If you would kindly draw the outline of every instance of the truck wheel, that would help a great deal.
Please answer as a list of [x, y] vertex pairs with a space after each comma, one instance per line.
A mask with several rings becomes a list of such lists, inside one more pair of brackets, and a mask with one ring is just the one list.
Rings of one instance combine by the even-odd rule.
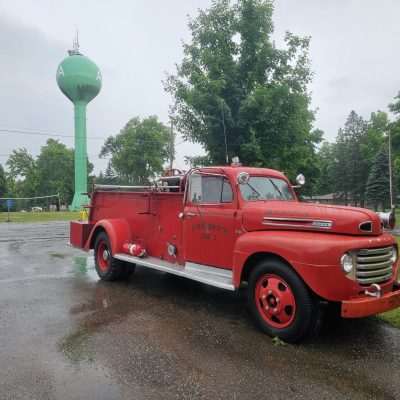
[[273, 337], [278, 337], [284, 341], [290, 343], [297, 343], [309, 336], [317, 334], [320, 326], [320, 307], [314, 296], [309, 290], [293, 269], [283, 262], [279, 260], [264, 260], [257, 265], [252, 271], [249, 278], [248, 293], [249, 308], [257, 324], [264, 332]]
[[111, 281], [120, 280], [128, 278], [130, 274], [134, 271], [134, 265], [125, 263], [112, 257], [111, 248], [107, 234], [104, 232], [102, 232], [97, 235], [95, 242], [94, 249], [94, 253], [95, 267], [98, 274], [101, 279], [105, 281]]

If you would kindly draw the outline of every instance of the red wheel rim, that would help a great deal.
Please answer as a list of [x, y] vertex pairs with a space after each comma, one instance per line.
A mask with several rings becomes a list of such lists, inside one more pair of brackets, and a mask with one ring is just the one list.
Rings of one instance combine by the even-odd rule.
[[109, 267], [110, 257], [111, 257], [109, 249], [107, 244], [105, 241], [101, 241], [98, 245], [97, 248], [96, 257], [98, 265], [100, 269], [101, 270], [106, 272]]
[[262, 318], [272, 327], [280, 329], [288, 327], [293, 322], [296, 312], [296, 304], [294, 295], [292, 290], [285, 280], [277, 275], [271, 274], [265, 274], [258, 279], [255, 289], [255, 299], [258, 310]]

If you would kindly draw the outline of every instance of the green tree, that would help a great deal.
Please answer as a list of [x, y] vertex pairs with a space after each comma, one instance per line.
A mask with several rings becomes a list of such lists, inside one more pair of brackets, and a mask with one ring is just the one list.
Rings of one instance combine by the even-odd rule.
[[38, 173], [38, 182], [37, 195], [41, 195], [60, 194], [61, 202], [69, 204], [72, 199], [74, 191], [74, 153], [73, 149], [67, 148], [65, 144], [61, 143], [57, 140], [52, 139], [48, 139], [45, 146], [42, 147], [36, 162]]
[[388, 129], [390, 129], [392, 149], [392, 158], [394, 166], [393, 175], [394, 184], [394, 188], [400, 188], [400, 91], [399, 94], [395, 97], [394, 102], [389, 105], [389, 109], [395, 116], [395, 120], [391, 123], [389, 125]]
[[[36, 195], [60, 194], [61, 202], [69, 204], [72, 200], [74, 192], [74, 150], [57, 140], [52, 139], [48, 139], [45, 146], [42, 147], [39, 155], [36, 160], [38, 185], [37, 186]], [[89, 184], [93, 177], [90, 176], [93, 170], [93, 166], [88, 160], [88, 166], [87, 170], [89, 175]]]
[[363, 206], [365, 198], [364, 197], [365, 189], [368, 177], [369, 166], [362, 153], [362, 144], [365, 140], [367, 132], [367, 122], [353, 110], [349, 115], [344, 128], [345, 133], [349, 140], [348, 143], [348, 154], [349, 158], [347, 164], [349, 167], [349, 179], [351, 199], [356, 203], [354, 204]]
[[11, 182], [13, 187], [13, 194], [17, 197], [25, 197], [34, 196], [37, 189], [37, 185], [38, 181], [37, 176], [37, 166], [35, 160], [25, 147], [19, 149], [13, 150], [6, 163], [8, 170], [8, 175]]
[[154, 116], [151, 116], [142, 120], [138, 117], [131, 119], [117, 135], [108, 137], [101, 150], [100, 157], [111, 156], [109, 167], [114, 171], [121, 183], [132, 184], [148, 184], [149, 180], [162, 172], [164, 163], [168, 158], [168, 152], [170, 141], [170, 130]]
[[101, 184], [118, 184], [120, 183], [112, 167], [110, 162], [109, 162], [104, 173], [101, 171], [96, 179], [96, 183]]
[[9, 175], [15, 179], [20, 178], [26, 178], [36, 167], [34, 158], [31, 155], [26, 148], [20, 148], [22, 149], [13, 150], [6, 164], [9, 170]]
[[191, 43], [184, 45], [184, 57], [175, 75], [169, 75], [165, 84], [166, 90], [175, 98], [172, 112], [175, 125], [187, 140], [202, 144], [212, 163], [226, 164], [226, 152], [229, 159], [237, 154], [246, 165], [268, 166], [280, 169], [292, 176], [299, 171], [309, 168], [315, 157], [315, 146], [321, 139], [321, 131], [312, 131], [314, 115], [310, 108], [310, 98], [307, 87], [312, 77], [308, 56], [309, 38], [300, 38], [288, 32], [285, 37], [286, 49], [277, 49], [271, 38], [273, 30], [272, 15], [273, 9], [272, 2], [267, 0], [238, 0], [232, 5], [229, 0], [215, 0], [208, 10], [200, 11], [198, 17], [189, 22], [192, 38]]
[[318, 153], [317, 165], [319, 172], [318, 180], [315, 184], [314, 190], [314, 194], [322, 195], [327, 194], [334, 192], [335, 184], [334, 179], [334, 175], [336, 167], [335, 156], [335, 143], [331, 143], [324, 141]]
[[0, 197], [4, 197], [6, 195], [7, 191], [7, 180], [5, 172], [3, 167], [0, 163]]
[[367, 144], [368, 123], [354, 111], [351, 111], [343, 128], [339, 129], [333, 153], [335, 166], [333, 170], [333, 179], [335, 192], [347, 203], [351, 200], [356, 204], [363, 205], [365, 200], [365, 188], [368, 177], [369, 165], [362, 152], [363, 144]]
[[368, 177], [366, 192], [366, 199], [368, 204], [374, 207], [375, 210], [389, 208], [390, 206], [389, 174], [388, 163], [388, 149], [386, 145], [384, 145], [377, 155], [375, 159]]
[[319, 175], [316, 186], [316, 193], [323, 194], [334, 192], [346, 202], [351, 200], [360, 205], [364, 205], [366, 187], [369, 174], [377, 154], [386, 140], [385, 136], [389, 125], [388, 115], [384, 112], [379, 111], [371, 113], [370, 119], [366, 121], [360, 116], [356, 112], [352, 111], [349, 115], [343, 128], [339, 129], [335, 143], [324, 143], [318, 153], [318, 158], [317, 162], [320, 175]]

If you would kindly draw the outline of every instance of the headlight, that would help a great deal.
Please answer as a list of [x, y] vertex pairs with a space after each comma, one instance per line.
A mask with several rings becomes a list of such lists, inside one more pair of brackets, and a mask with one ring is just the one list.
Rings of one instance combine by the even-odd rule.
[[349, 274], [353, 269], [353, 258], [351, 254], [347, 253], [345, 253], [341, 258], [341, 264], [343, 271], [347, 274]]
[[397, 260], [398, 254], [396, 246], [393, 246], [392, 249], [392, 254], [391, 259], [390, 259], [392, 263], [395, 263]]

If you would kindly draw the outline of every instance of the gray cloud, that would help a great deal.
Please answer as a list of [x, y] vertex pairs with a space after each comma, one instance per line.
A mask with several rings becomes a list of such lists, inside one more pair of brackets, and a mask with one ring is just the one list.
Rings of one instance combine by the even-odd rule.
[[[98, 64], [103, 73], [103, 90], [88, 107], [88, 135], [106, 137], [117, 132], [133, 116], [159, 115], [164, 122], [168, 122], [168, 109], [171, 99], [163, 90], [162, 83], [166, 71], [174, 71], [174, 65], [182, 59], [181, 39], [188, 41], [187, 14], [195, 15], [197, 8], [206, 8], [211, 0], [172, 0], [165, 2], [154, 0], [105, 2], [90, 0], [83, 2], [76, 0], [55, 2], [48, 0], [34, 2], [19, 0], [10, 1], [0, 0], [0, 127], [33, 129], [73, 134], [72, 106], [56, 87], [55, 74], [58, 63], [65, 57], [76, 27], [79, 26], [82, 50]], [[332, 139], [352, 108], [367, 118], [372, 111], [385, 108], [400, 89], [400, 57], [397, 50], [400, 46], [400, 25], [398, 21], [400, 2], [392, 0], [371, 1], [351, 0], [320, 1], [316, 0], [277, 0], [274, 18], [275, 30], [274, 39], [279, 47], [286, 29], [301, 35], [311, 35], [311, 58], [315, 77], [310, 89], [313, 94], [313, 107], [318, 109], [316, 126], [324, 130], [328, 139]], [[13, 149], [23, 145], [36, 155], [47, 139], [40, 136], [0, 135], [0, 154], [8, 154]], [[96, 158], [102, 141], [89, 141], [88, 152], [97, 169], [104, 168], [106, 163]], [[184, 144], [178, 147], [178, 166], [183, 167], [183, 155], [201, 152], [199, 146]], [[63, 142], [72, 147], [73, 141], [64, 137]], [[0, 164], [6, 159], [0, 156]]]

